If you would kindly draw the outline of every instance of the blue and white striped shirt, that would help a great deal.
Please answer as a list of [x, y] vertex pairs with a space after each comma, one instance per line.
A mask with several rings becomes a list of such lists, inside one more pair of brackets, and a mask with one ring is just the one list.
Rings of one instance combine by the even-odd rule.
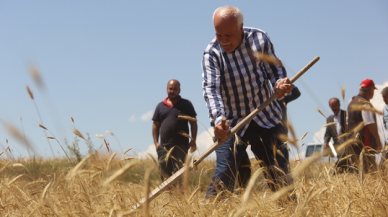
[[[232, 52], [228, 53], [224, 52], [215, 37], [212, 41], [211, 41], [204, 52], [202, 61], [203, 79], [202, 83], [203, 93], [208, 109], [211, 126], [214, 126], [220, 122], [223, 116], [227, 119], [231, 128], [238, 123], [252, 111], [271, 96], [272, 88], [270, 82], [274, 88], [277, 82], [287, 76], [286, 71], [283, 67], [273, 65], [255, 58], [255, 54], [259, 52], [273, 56], [275, 56], [274, 48], [266, 32], [259, 29], [243, 27], [244, 35], [240, 46]], [[259, 126], [266, 128], [271, 128], [278, 124], [282, 117], [281, 108], [276, 99], [253, 119]], [[249, 124], [238, 132], [238, 136], [243, 136]]]

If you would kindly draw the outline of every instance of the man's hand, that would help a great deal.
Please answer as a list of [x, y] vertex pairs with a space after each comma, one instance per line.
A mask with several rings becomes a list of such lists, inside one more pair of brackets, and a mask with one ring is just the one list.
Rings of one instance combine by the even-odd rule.
[[191, 140], [191, 142], [189, 144], [190, 149], [190, 153], [194, 153], [192, 152], [196, 151], [197, 147], [196, 142], [194, 140]]
[[160, 145], [160, 143], [159, 142], [155, 142], [155, 143], [156, 151]]
[[214, 134], [216, 139], [219, 140], [220, 137], [221, 142], [225, 142], [229, 131], [229, 125], [228, 121], [225, 121], [225, 128], [222, 127], [222, 122], [218, 123], [215, 127], [214, 130]]
[[323, 145], [324, 149], [327, 149], [329, 147], [328, 144], [329, 143], [324, 143], [324, 147]]
[[288, 77], [284, 78], [278, 82], [275, 88], [275, 91], [278, 95], [278, 99], [279, 99], [285, 96], [285, 93], [290, 94], [293, 88], [291, 83]]

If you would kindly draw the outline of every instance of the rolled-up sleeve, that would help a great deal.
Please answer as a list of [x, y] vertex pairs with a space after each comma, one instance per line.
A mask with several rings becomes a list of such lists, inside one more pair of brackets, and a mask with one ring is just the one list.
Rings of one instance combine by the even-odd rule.
[[202, 80], [203, 95], [208, 109], [211, 126], [214, 126], [221, 121], [222, 118], [225, 114], [224, 105], [221, 90], [221, 77], [219, 63], [216, 57], [205, 51], [202, 61], [202, 74], [203, 82]]

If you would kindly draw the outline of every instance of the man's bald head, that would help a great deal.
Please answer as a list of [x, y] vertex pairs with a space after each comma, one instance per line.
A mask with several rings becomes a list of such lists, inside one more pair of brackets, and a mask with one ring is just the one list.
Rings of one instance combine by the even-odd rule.
[[168, 81], [167, 88], [169, 85], [170, 84], [177, 84], [180, 89], [180, 82], [179, 81], [175, 79], [172, 79]]
[[329, 105], [335, 115], [339, 115], [338, 114], [340, 110], [340, 100], [337, 98], [331, 98], [329, 101]]
[[232, 52], [239, 47], [242, 41], [243, 33], [243, 16], [241, 12], [238, 8], [229, 6], [225, 6], [217, 9], [216, 10], [213, 15], [213, 23], [215, 28], [215, 32], [217, 41], [223, 50], [228, 53]]
[[340, 100], [338, 98], [334, 97], [329, 100], [329, 105], [332, 101], [332, 103], [336, 103], [340, 104]]
[[168, 96], [172, 101], [175, 100], [179, 99], [180, 89], [180, 84], [178, 80], [172, 79], [168, 82], [167, 87], [167, 92]]
[[224, 6], [219, 8], [218, 8], [214, 11], [213, 16], [213, 23], [216, 21], [214, 20], [218, 21], [218, 19], [222, 19], [226, 20], [231, 19], [235, 19], [237, 22], [237, 28], [240, 27], [243, 23], [243, 15], [241, 11], [236, 7], [228, 6]]

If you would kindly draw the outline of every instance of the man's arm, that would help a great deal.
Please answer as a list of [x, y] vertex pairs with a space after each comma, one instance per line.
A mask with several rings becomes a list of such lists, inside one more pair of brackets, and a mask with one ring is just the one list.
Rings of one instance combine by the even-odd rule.
[[202, 83], [204, 99], [208, 108], [210, 121], [212, 126], [214, 126], [214, 132], [216, 138], [220, 137], [222, 140], [226, 139], [227, 135], [229, 131], [229, 125], [226, 120], [226, 125], [225, 129], [222, 128], [221, 123], [222, 118], [225, 114], [224, 107], [224, 103], [222, 98], [221, 89], [221, 75], [217, 60], [217, 57], [210, 54], [211, 51], [206, 51], [203, 56], [202, 64], [202, 68], [203, 72], [202, 75], [203, 79]]
[[325, 149], [329, 147], [328, 145], [330, 141], [330, 140], [332, 137], [329, 131], [330, 131], [329, 127], [331, 126], [327, 126], [326, 129], [324, 136], [324, 147]]
[[[264, 63], [265, 69], [265, 70], [269, 76], [270, 81], [273, 87], [275, 87], [275, 91], [278, 95], [278, 99], [280, 99], [286, 94], [284, 93], [289, 93], [291, 92], [293, 88], [290, 81], [287, 77], [287, 73], [284, 67], [280, 65], [276, 65], [266, 62]], [[262, 33], [257, 35], [261, 44], [257, 47], [261, 47], [263, 53], [273, 57], [276, 58], [274, 47], [270, 40], [269, 36], [265, 33]]]
[[195, 147], [196, 145], [197, 130], [198, 126], [197, 125], [197, 121], [189, 121], [190, 124], [191, 136], [193, 140], [191, 140], [190, 145], [190, 147]]
[[292, 89], [291, 93], [284, 97], [284, 102], [287, 104], [292, 101], [300, 97], [301, 93], [298, 88], [299, 87], [297, 87], [294, 85], [292, 85], [293, 89]]
[[[279, 94], [279, 87], [278, 83], [282, 80], [287, 77], [287, 73], [284, 67], [280, 65], [276, 65], [268, 63], [269, 62], [264, 62], [265, 71], [267, 72], [269, 76], [268, 76], [273, 87], [276, 87], [278, 94], [282, 97], [284, 93], [283, 94]], [[260, 34], [258, 33], [257, 35], [258, 39], [257, 41], [261, 44], [258, 47], [262, 48], [262, 53], [267, 54], [272, 57], [277, 58], [275, 54], [275, 50], [273, 45], [268, 35], [264, 32]], [[289, 94], [292, 89], [290, 83], [286, 82], [284, 83], [289, 85], [291, 87], [287, 87], [288, 92]]]
[[154, 121], [152, 127], [152, 134], [154, 142], [156, 149], [160, 146], [160, 143], [158, 141], [159, 135], [160, 125], [161, 123], [157, 121]]
[[363, 127], [367, 127], [371, 134], [375, 139], [377, 144], [377, 151], [381, 151], [382, 149], [382, 144], [380, 140], [376, 123], [372, 123], [374, 124], [369, 124]]
[[[378, 132], [377, 127], [376, 121], [375, 121], [373, 113], [371, 111], [363, 110], [362, 111], [362, 116], [364, 123], [364, 127], [368, 128], [368, 129], [373, 137], [375, 138], [377, 145], [377, 151], [381, 151], [382, 147], [382, 146]], [[371, 106], [367, 104], [365, 104], [364, 107], [368, 107], [370, 108]]]

